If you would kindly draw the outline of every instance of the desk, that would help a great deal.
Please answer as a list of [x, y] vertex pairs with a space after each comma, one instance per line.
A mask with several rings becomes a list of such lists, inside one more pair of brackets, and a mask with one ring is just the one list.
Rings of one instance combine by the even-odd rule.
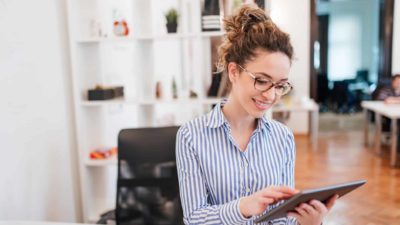
[[312, 100], [307, 100], [297, 104], [278, 104], [273, 107], [272, 108], [272, 112], [308, 112], [310, 116], [310, 138], [312, 145], [312, 149], [317, 149], [318, 139], [318, 134], [319, 110], [319, 106]]
[[73, 223], [66, 223], [54, 222], [36, 221], [0, 221], [0, 225], [89, 225], [91, 224]]
[[382, 124], [382, 115], [388, 117], [391, 121], [391, 147], [390, 166], [396, 166], [397, 156], [397, 140], [398, 132], [397, 121], [400, 117], [400, 105], [388, 105], [381, 101], [362, 101], [361, 106], [362, 106], [365, 118], [364, 131], [364, 142], [367, 147], [368, 145], [368, 123], [369, 125], [368, 116], [368, 110], [375, 112], [375, 130], [374, 147], [376, 154], [381, 154], [381, 147], [380, 147]]

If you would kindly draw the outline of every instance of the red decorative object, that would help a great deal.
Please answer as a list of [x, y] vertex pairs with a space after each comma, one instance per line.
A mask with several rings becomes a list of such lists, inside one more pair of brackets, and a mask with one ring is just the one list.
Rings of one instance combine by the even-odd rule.
[[127, 22], [124, 20], [120, 20], [122, 21], [115, 21], [114, 24], [114, 34], [117, 36], [128, 36], [129, 32], [129, 30]]
[[96, 149], [90, 152], [90, 158], [93, 159], [106, 159], [116, 155], [117, 153], [117, 147], [114, 147], [110, 148], [106, 148]]

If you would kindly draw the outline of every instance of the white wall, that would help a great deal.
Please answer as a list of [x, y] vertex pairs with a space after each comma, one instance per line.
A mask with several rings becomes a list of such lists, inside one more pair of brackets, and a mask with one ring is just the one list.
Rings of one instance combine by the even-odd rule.
[[24, 0], [1, 0], [0, 5], [0, 133], [1, 152], [0, 167], [0, 220], [32, 220], [77, 221], [79, 214], [76, 205], [75, 187], [76, 173], [72, 168], [76, 168], [72, 160], [74, 147], [73, 119], [71, 101], [71, 90], [70, 86], [65, 11], [64, 0], [40, 0], [36, 1]]
[[[309, 69], [310, 57], [309, 45], [310, 39], [310, 0], [297, 0], [295, 5], [292, 0], [280, 0], [278, 1], [270, 1], [271, 12], [271, 16], [281, 29], [290, 34], [291, 40], [294, 48], [295, 58], [289, 75], [289, 79], [294, 86], [294, 101], [297, 102], [302, 98], [309, 97], [310, 67]], [[288, 125], [296, 134], [303, 134], [308, 132], [308, 118], [306, 113], [292, 113]]]
[[400, 73], [400, 1], [396, 0], [395, 2], [394, 11], [394, 20], [393, 27], [394, 29], [392, 51], [392, 73]]

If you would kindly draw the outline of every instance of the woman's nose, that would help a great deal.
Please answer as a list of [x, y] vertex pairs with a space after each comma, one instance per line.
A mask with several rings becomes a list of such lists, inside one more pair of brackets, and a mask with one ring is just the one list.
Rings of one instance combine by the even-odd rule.
[[262, 92], [263, 97], [264, 97], [270, 101], [274, 101], [276, 97], [275, 88], [274, 86], [269, 89], [269, 90]]

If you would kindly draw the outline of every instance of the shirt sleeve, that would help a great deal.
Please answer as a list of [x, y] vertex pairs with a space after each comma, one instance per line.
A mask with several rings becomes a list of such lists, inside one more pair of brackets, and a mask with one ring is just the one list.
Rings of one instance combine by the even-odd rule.
[[212, 205], [207, 202], [208, 194], [206, 186], [198, 160], [198, 158], [193, 148], [190, 135], [187, 128], [184, 126], [179, 129], [177, 134], [176, 145], [176, 156], [180, 195], [184, 217], [183, 220], [185, 224], [228, 224], [233, 225], [246, 223], [249, 219], [245, 218], [240, 212], [239, 207], [240, 199], [235, 200], [221, 205]]
[[[296, 151], [294, 138], [293, 134], [290, 130], [289, 132], [286, 141], [286, 159], [282, 176], [283, 176], [283, 184], [290, 187], [294, 188], [295, 186], [294, 178], [295, 172], [295, 165]], [[291, 217], [287, 217], [286, 225], [297, 225], [297, 222], [295, 218]]]

